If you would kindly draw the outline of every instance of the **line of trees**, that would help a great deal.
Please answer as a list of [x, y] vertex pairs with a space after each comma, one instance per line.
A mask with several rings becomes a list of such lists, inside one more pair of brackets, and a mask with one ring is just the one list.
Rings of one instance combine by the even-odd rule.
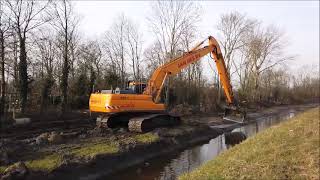
[[[152, 10], [147, 19], [140, 20], [147, 22], [154, 36], [153, 43], [144, 49], [143, 32], [139, 26], [139, 22], [135, 22], [124, 14], [120, 14], [114, 19], [112, 24], [99, 39], [86, 39], [79, 31], [80, 16], [75, 13], [73, 3], [67, 0], [57, 1], [13, 0], [0, 1], [0, 76], [1, 81], [0, 114], [2, 120], [5, 116], [5, 112], [14, 106], [19, 106], [21, 113], [36, 112], [43, 113], [53, 109], [58, 109], [61, 114], [68, 110], [88, 107], [89, 94], [98, 89], [124, 88], [128, 80], [146, 81], [157, 67], [191, 49], [193, 44], [201, 40], [198, 24], [201, 20], [201, 7], [196, 3], [189, 1], [158, 1], [150, 3]], [[293, 60], [295, 56], [289, 56], [284, 52], [287, 45], [285, 34], [272, 25], [266, 25], [257, 19], [252, 18], [238, 12], [228, 12], [220, 17], [212, 28], [220, 42], [230, 77], [239, 100], [253, 103], [257, 102], [290, 103], [312, 98], [319, 98], [319, 78], [307, 73], [293, 76], [283, 65]], [[184, 70], [175, 77], [168, 78], [162, 98], [169, 107], [179, 104], [191, 106], [198, 110], [207, 111], [215, 110], [223, 97], [218, 75], [213, 67], [213, 81], [206, 79], [203, 73], [203, 63], [197, 62]]]

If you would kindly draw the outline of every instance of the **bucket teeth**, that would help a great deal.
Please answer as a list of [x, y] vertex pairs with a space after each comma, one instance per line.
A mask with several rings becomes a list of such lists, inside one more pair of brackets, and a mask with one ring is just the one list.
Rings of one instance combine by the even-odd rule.
[[231, 116], [224, 116], [223, 119], [224, 120], [230, 121], [238, 123], [244, 123], [244, 118], [235, 117]]

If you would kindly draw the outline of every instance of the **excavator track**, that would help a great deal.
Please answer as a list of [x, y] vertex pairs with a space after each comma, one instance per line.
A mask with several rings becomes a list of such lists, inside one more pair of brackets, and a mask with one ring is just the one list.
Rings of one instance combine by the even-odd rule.
[[144, 115], [149, 113], [143, 112], [138, 112], [134, 113], [130, 112], [124, 112], [122, 113], [113, 113], [105, 115], [102, 115], [97, 118], [96, 123], [97, 127], [102, 128], [111, 128], [124, 127], [128, 127], [128, 123], [130, 119], [134, 117]]
[[126, 112], [128, 113], [117, 113], [100, 116], [97, 119], [96, 124], [98, 128], [112, 128], [110, 129], [121, 127], [127, 128], [131, 132], [147, 132], [159, 127], [165, 127], [178, 125], [181, 122], [180, 117], [174, 116], [169, 115], [169, 114], [162, 113], [158, 113], [140, 112], [132, 113]]
[[174, 116], [172, 116], [168, 114], [148, 114], [150, 115], [145, 115], [137, 117], [132, 118], [130, 119], [128, 124], [128, 128], [130, 132], [146, 132], [151, 131], [156, 128], [163, 127], [175, 126], [180, 124], [181, 122], [180, 117]]

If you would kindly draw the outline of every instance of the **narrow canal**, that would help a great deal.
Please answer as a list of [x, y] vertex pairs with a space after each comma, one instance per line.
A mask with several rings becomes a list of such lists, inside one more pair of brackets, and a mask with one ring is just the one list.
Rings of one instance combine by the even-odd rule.
[[[204, 163], [210, 160], [215, 158], [218, 154], [225, 150], [230, 146], [225, 143], [225, 136], [224, 134], [210, 140], [207, 144], [198, 145], [185, 150], [181, 152], [177, 152], [164, 156], [159, 157], [148, 161], [141, 164], [110, 175], [100, 179], [125, 180], [170, 180], [177, 179], [178, 176], [184, 173], [189, 172], [198, 167]], [[289, 109], [289, 110], [277, 115], [260, 117], [256, 118], [256, 122], [235, 129], [231, 132], [242, 132], [248, 137], [252, 136], [261, 131], [288, 119], [294, 116], [297, 112], [293, 109]]]

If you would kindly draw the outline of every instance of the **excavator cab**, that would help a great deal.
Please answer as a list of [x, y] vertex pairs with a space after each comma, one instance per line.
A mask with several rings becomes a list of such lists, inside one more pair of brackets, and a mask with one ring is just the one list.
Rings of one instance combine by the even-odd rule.
[[127, 88], [130, 90], [131, 90], [136, 94], [142, 94], [144, 90], [146, 87], [146, 83], [137, 82], [133, 81], [129, 81], [128, 84]]
[[146, 88], [146, 84], [144, 83], [132, 81], [128, 81], [126, 85], [126, 88], [124, 89], [116, 88], [114, 92], [116, 94], [142, 94], [145, 88]]

